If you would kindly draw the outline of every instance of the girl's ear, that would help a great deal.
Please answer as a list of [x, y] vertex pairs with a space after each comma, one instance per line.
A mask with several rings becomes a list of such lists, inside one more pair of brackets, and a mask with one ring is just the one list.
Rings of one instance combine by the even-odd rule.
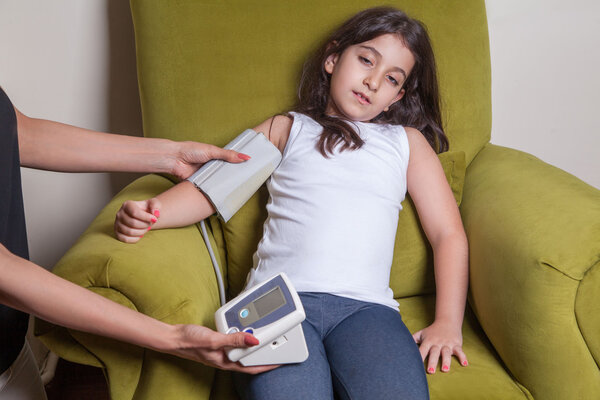
[[[340, 56], [336, 53], [332, 53], [327, 57], [325, 61], [324, 66], [325, 69], [328, 74], [332, 74], [333, 70], [333, 68], [339, 57]], [[337, 41], [331, 41], [327, 46], [327, 51], [329, 51], [337, 46]]]
[[401, 89], [397, 96], [394, 99], [390, 105], [384, 108], [384, 112], [390, 111], [389, 110], [389, 109], [393, 104], [402, 99], [405, 93], [405, 89]]
[[338, 53], [333, 53], [326, 58], [324, 65], [325, 70], [328, 74], [332, 74], [335, 64], [336, 64], [339, 57]]

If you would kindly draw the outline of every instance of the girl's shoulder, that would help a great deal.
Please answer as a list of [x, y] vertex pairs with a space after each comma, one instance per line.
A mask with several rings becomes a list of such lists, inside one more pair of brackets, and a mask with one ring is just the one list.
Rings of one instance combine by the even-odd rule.
[[423, 134], [417, 129], [410, 127], [405, 127], [406, 134], [410, 150], [411, 157], [409, 163], [414, 164], [421, 161], [426, 160], [439, 163], [437, 155]]
[[266, 120], [253, 129], [257, 132], [262, 132], [280, 151], [283, 154], [291, 129], [294, 120], [292, 116], [288, 115], [276, 115]]
[[411, 127], [404, 127], [404, 129], [410, 145], [412, 146], [413, 142], [416, 145], [421, 145], [423, 141], [428, 144], [427, 141], [424, 136], [418, 129]]

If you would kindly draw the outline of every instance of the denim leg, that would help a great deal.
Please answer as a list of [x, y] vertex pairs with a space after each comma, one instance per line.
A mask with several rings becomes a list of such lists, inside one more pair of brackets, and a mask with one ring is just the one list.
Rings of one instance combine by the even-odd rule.
[[[287, 364], [271, 371], [256, 375], [250, 375], [239, 373], [234, 373], [233, 378], [238, 393], [243, 400], [308, 400], [333, 400], [333, 389], [330, 368], [325, 353], [320, 332], [307, 319], [302, 324], [309, 355], [308, 359], [302, 363], [296, 364]], [[308, 315], [312, 314], [310, 301], [303, 301], [305, 310]], [[314, 306], [320, 308], [316, 301]]]
[[347, 317], [328, 333], [324, 342], [332, 373], [335, 391], [343, 399], [361, 400], [410, 399], [429, 399], [428, 389], [424, 367], [416, 344], [397, 311], [382, 305], [368, 305]]

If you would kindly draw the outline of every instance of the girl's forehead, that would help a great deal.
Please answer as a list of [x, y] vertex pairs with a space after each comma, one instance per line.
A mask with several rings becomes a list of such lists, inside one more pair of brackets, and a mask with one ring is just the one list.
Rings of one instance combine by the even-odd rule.
[[368, 51], [385, 62], [401, 68], [404, 70], [411, 70], [415, 63], [415, 59], [411, 51], [406, 46], [401, 37], [396, 34], [391, 33], [387, 34], [381, 35], [373, 39], [353, 45], [351, 49]]
[[353, 45], [356, 46], [366, 46], [370, 47], [381, 48], [382, 50], [391, 49], [391, 50], [406, 49], [404, 41], [398, 34], [389, 33], [380, 35], [372, 39]]

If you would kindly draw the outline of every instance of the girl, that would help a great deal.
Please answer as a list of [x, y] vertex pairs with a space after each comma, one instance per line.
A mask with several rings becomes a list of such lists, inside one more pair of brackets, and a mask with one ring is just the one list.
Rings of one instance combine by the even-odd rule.
[[[434, 373], [441, 357], [441, 371], [448, 372], [453, 354], [466, 367], [461, 332], [468, 280], [467, 243], [459, 212], [435, 152], [448, 149], [448, 141], [442, 129], [434, 58], [428, 36], [422, 25], [394, 8], [376, 8], [363, 11], [341, 26], [303, 70], [296, 112], [271, 118], [254, 129], [266, 133], [283, 154], [283, 160], [269, 180], [268, 216], [247, 285], [253, 285], [284, 270], [299, 292], [307, 315], [303, 328], [310, 354], [305, 363], [289, 365], [253, 377], [238, 374], [235, 381], [245, 399], [332, 399], [334, 391], [344, 399], [429, 398], [423, 363], [427, 357], [427, 372]], [[421, 224], [433, 248], [437, 291], [435, 323], [411, 336], [403, 323], [388, 283], [399, 211], [407, 189], [416, 205]], [[190, 225], [214, 213], [213, 207], [190, 182], [183, 182], [151, 200], [124, 203], [114, 223], [118, 239], [135, 243], [148, 229]]]

